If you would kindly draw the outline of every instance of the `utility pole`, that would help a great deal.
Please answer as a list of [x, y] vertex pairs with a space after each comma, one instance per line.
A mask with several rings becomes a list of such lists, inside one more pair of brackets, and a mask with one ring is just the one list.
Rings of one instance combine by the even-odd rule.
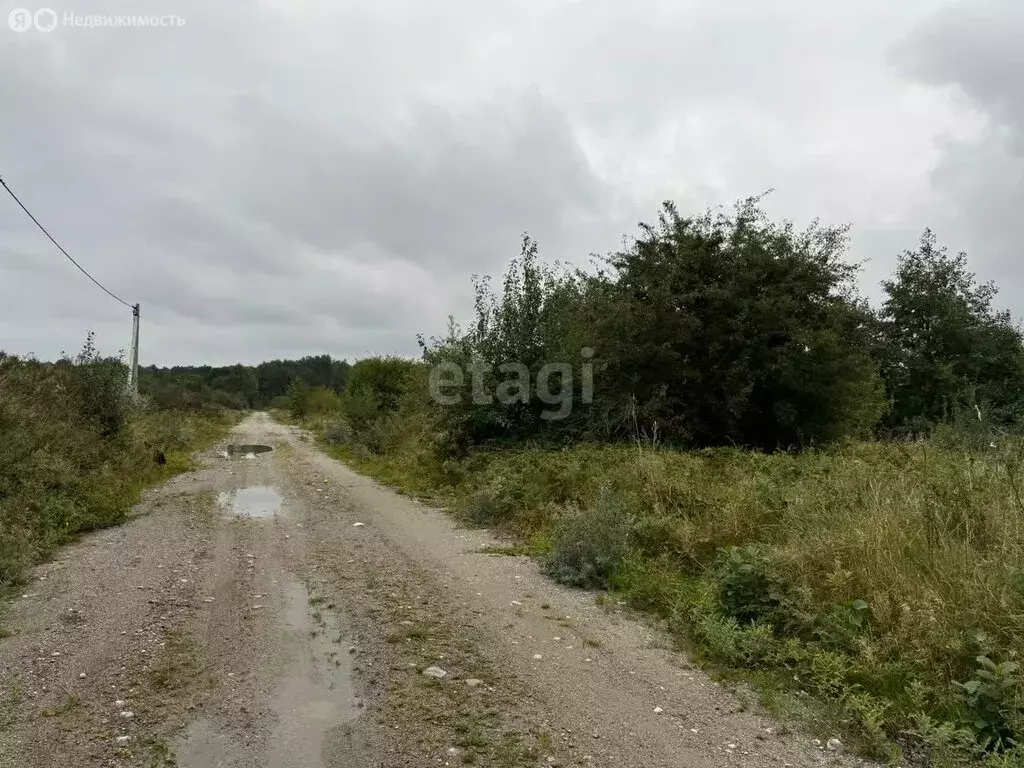
[[128, 382], [128, 387], [130, 394], [134, 397], [138, 397], [138, 365], [140, 310], [140, 304], [136, 303], [132, 308], [133, 312], [133, 323], [130, 359], [130, 366]]

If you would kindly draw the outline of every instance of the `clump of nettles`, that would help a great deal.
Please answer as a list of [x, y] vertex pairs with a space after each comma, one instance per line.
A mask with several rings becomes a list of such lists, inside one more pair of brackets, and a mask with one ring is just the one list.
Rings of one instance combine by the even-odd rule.
[[568, 509], [556, 522], [552, 535], [550, 548], [544, 559], [544, 570], [555, 580], [568, 585], [589, 588], [607, 588], [613, 575], [627, 553], [631, 528], [631, 521], [620, 501], [606, 492], [600, 496], [595, 506], [590, 509]]

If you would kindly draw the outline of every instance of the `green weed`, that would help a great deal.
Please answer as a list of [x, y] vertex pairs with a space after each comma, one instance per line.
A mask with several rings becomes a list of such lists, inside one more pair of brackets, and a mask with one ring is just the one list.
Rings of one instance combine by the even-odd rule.
[[593, 588], [607, 588], [629, 545], [630, 519], [617, 499], [608, 494], [603, 494], [594, 509], [586, 511], [569, 510], [554, 523], [550, 549], [543, 558], [544, 571], [558, 582], [574, 586]]

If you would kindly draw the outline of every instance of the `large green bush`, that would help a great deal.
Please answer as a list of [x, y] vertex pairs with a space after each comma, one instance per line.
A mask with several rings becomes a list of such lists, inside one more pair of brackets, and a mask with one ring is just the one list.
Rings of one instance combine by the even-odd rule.
[[[541, 264], [535, 242], [525, 239], [521, 256], [512, 262], [499, 295], [483, 279], [476, 282], [476, 320], [467, 331], [453, 324], [447, 336], [424, 344], [425, 360], [432, 366], [455, 363], [463, 372], [462, 385], [448, 387], [455, 401], [436, 407], [436, 416], [454, 448], [510, 439], [576, 440], [637, 438], [686, 445], [739, 445], [770, 449], [800, 447], [870, 434], [885, 408], [883, 386], [873, 354], [873, 319], [865, 303], [854, 296], [855, 269], [845, 258], [845, 230], [817, 227], [798, 233], [790, 223], [772, 223], [753, 199], [740, 204], [732, 214], [712, 213], [686, 219], [667, 203], [656, 226], [645, 225], [629, 247], [610, 256], [597, 273], [558, 271]], [[548, 380], [550, 389], [572, 395], [572, 406], [552, 419], [552, 404], [543, 400], [538, 379], [551, 364], [563, 364], [566, 372]], [[528, 371], [527, 396], [507, 403], [494, 396], [511, 377], [509, 364]]]
[[738, 205], [732, 214], [708, 212], [698, 217], [683, 217], [667, 203], [656, 225], [644, 225], [634, 246], [611, 256], [611, 305], [601, 314], [595, 340], [608, 364], [598, 387], [622, 409], [629, 402], [632, 410], [623, 416], [652, 438], [693, 445], [738, 445], [769, 449], [798, 447], [868, 434], [884, 409], [882, 386], [871, 353], [868, 310], [852, 296], [856, 270], [845, 257], [846, 230], [815, 226], [798, 233], [790, 223], [773, 223], [752, 199]]

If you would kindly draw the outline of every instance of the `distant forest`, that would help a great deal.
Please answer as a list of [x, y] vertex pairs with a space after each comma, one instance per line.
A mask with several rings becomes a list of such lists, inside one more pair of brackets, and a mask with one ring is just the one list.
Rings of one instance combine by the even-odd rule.
[[275, 360], [261, 363], [256, 366], [236, 365], [217, 367], [208, 366], [140, 367], [139, 390], [151, 398], [159, 407], [183, 410], [239, 409], [262, 408], [270, 406], [274, 400], [287, 394], [292, 381], [299, 379], [314, 387], [328, 389], [338, 393], [344, 391], [351, 367], [345, 360], [334, 360], [330, 355], [307, 356], [298, 360]]

